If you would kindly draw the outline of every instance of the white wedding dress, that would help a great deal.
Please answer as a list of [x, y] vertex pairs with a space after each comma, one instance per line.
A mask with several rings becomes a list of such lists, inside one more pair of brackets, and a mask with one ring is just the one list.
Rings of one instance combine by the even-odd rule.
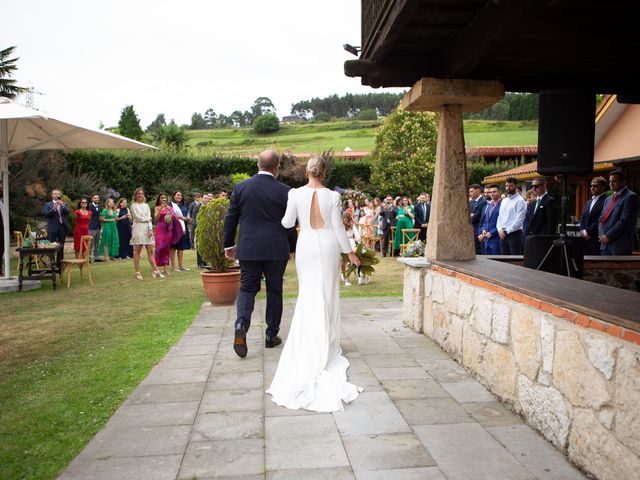
[[[282, 222], [284, 228], [293, 228], [297, 217], [300, 228], [296, 249], [296, 266], [299, 284], [299, 293], [289, 334], [283, 349], [275, 376], [267, 392], [276, 404], [292, 409], [304, 409], [321, 412], [343, 411], [343, 402], [350, 403], [363, 389], [347, 382], [346, 372], [350, 364], [342, 354], [340, 343], [340, 309], [339, 296], [340, 252], [352, 252], [341, 217], [339, 194], [326, 188], [315, 189], [307, 186], [290, 190], [286, 212]], [[320, 218], [312, 227], [312, 206], [314, 210], [314, 220]]]

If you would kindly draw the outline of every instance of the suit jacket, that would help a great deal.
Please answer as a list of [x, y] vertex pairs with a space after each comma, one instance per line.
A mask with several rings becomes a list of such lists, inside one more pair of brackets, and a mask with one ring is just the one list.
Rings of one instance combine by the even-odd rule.
[[99, 206], [96, 207], [92, 202], [89, 202], [87, 209], [92, 212], [91, 221], [90, 219], [89, 228], [91, 230], [100, 230], [101, 226], [100, 219], [101, 210]]
[[606, 244], [600, 244], [600, 249], [612, 255], [630, 255], [635, 245], [635, 230], [638, 212], [638, 195], [626, 187], [619, 194], [618, 198], [606, 220], [603, 226], [601, 222], [610, 205], [613, 200], [613, 196], [608, 197], [604, 202], [601, 215], [598, 224], [598, 232], [599, 236], [605, 234], [610, 242]]
[[[50, 201], [44, 205], [42, 213], [47, 219], [47, 232], [51, 234], [62, 231], [66, 232], [68, 229], [67, 217], [69, 213], [68, 207], [65, 202], [61, 207], [59, 214], [58, 211], [54, 206], [54, 202]], [[62, 217], [62, 223], [59, 221]]]
[[202, 203], [195, 204], [195, 202], [193, 202], [192, 209], [190, 206], [190, 213], [192, 220], [192, 227], [194, 231], [197, 225], [197, 215], [202, 205]]
[[593, 199], [589, 199], [586, 204], [580, 218], [580, 230], [585, 230], [590, 238], [586, 240], [585, 249], [585, 254], [599, 254], [600, 248], [600, 244], [598, 241], [598, 224], [606, 197], [606, 195], [601, 195], [592, 207]]
[[[417, 203], [414, 208], [414, 224], [415, 228], [421, 228], [421, 225], [429, 222], [430, 212], [430, 204], [424, 203], [426, 204]], [[423, 213], [422, 205], [426, 206]]]
[[481, 231], [481, 221], [484, 210], [487, 204], [486, 200], [483, 196], [479, 196], [475, 201], [471, 200], [469, 204], [471, 216], [471, 223], [473, 227], [474, 234], [477, 236]]
[[493, 209], [491, 209], [491, 203], [487, 202], [481, 219], [480, 230], [481, 233], [484, 229], [492, 235], [492, 239], [498, 236], [497, 225], [497, 221], [500, 209], [501, 200], [497, 202], [497, 203]]
[[552, 235], [556, 233], [558, 222], [558, 208], [556, 200], [548, 194], [545, 194], [541, 199], [537, 209], [535, 209], [535, 202], [531, 203], [528, 208], [530, 220], [528, 226], [528, 231], [525, 231], [526, 235]]
[[388, 231], [391, 226], [395, 226], [397, 222], [396, 216], [398, 211], [397, 207], [394, 206], [389, 210], [382, 209], [380, 215], [380, 229], [384, 232]]
[[237, 184], [232, 191], [229, 207], [224, 222], [224, 248], [234, 247], [237, 227], [240, 226], [239, 236], [236, 248], [236, 259], [244, 261], [287, 261], [292, 250], [295, 237], [295, 228], [288, 231], [282, 226], [281, 221], [285, 214], [290, 187], [277, 181], [271, 175], [257, 174], [251, 178]]

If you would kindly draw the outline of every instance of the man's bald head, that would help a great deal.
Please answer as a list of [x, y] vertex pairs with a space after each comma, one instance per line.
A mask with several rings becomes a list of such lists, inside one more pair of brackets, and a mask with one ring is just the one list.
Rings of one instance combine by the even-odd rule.
[[264, 151], [259, 155], [258, 160], [258, 166], [259, 170], [271, 172], [275, 175], [279, 168], [280, 158], [277, 152], [274, 150], [269, 149]]

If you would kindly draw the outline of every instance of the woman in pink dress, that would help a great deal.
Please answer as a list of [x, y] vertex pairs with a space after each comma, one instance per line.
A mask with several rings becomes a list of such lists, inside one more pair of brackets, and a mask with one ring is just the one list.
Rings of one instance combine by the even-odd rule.
[[80, 257], [81, 236], [90, 235], [89, 230], [89, 224], [93, 213], [88, 208], [88, 200], [85, 198], [80, 198], [79, 207], [75, 212], [76, 217], [74, 231], [74, 249], [76, 258]]
[[154, 256], [157, 267], [163, 266], [163, 275], [168, 275], [167, 267], [169, 264], [169, 260], [171, 245], [177, 243], [182, 235], [182, 228], [177, 218], [173, 212], [173, 208], [168, 203], [168, 198], [167, 194], [163, 192], [159, 194], [154, 211], [154, 218], [156, 222], [155, 239], [156, 247]]

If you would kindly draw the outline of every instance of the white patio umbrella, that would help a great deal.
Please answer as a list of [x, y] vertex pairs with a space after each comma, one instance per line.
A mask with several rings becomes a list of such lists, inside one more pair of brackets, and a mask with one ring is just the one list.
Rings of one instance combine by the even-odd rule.
[[154, 149], [155, 147], [108, 132], [100, 130], [95, 130], [78, 126], [51, 118], [39, 111], [16, 103], [4, 97], [0, 97], [0, 171], [2, 175], [3, 195], [3, 204], [4, 242], [5, 246], [4, 259], [4, 279], [10, 279], [9, 253], [9, 159], [14, 156], [30, 150], [62, 150], [85, 149]]

